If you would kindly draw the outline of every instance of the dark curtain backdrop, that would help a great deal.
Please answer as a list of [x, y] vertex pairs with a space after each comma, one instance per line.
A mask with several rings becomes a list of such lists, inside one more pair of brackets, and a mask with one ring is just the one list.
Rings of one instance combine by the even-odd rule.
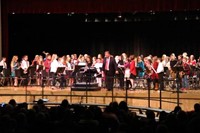
[[192, 10], [197, 9], [200, 7], [199, 2], [199, 0], [2, 0], [3, 4], [3, 6], [6, 6], [6, 11], [9, 13], [15, 12], [18, 13], [43, 13], [47, 12], [58, 13], [62, 13], [71, 12], [82, 13], [89, 12], [87, 13], [112, 12], [133, 12], [135, 11], [144, 12], [152, 10], [155, 11], [184, 10]]
[[43, 49], [44, 50], [51, 53], [56, 53], [60, 56], [63, 55], [76, 53], [79, 54], [84, 54], [86, 53], [95, 56], [99, 53], [103, 54], [105, 50], [110, 50], [113, 55], [120, 54], [123, 52], [130, 54], [140, 55], [142, 54], [146, 56], [150, 54], [155, 55], [161, 56], [163, 54], [170, 54], [173, 52], [176, 54], [181, 54], [186, 51], [189, 54], [194, 54], [196, 57], [200, 55], [199, 53], [200, 49], [200, 20], [184, 21], [158, 21], [136, 22], [112, 22], [108, 23], [102, 22], [95, 23], [95, 22], [86, 23], [86, 22], [71, 21], [71, 18], [66, 15], [29, 15], [18, 15], [9, 15], [9, 40], [10, 44], [9, 49], [9, 57], [10, 59], [14, 53], [20, 56], [26, 54], [30, 55], [30, 59], [34, 59], [33, 58], [35, 54], [42, 54]]
[[[9, 39], [10, 41], [9, 34], [10, 34], [8, 28], [9, 28], [8, 23], [8, 15], [13, 13], [20, 14], [25, 14], [29, 13], [31, 14], [46, 13], [48, 12], [60, 14], [61, 13], [75, 12], [76, 13], [97, 13], [102, 12], [100, 13], [119, 12], [149, 12], [150, 10], [155, 11], [167, 11], [172, 10], [174, 11], [195, 10], [200, 8], [199, 0], [2, 0], [2, 32], [3, 56], [4, 56], [8, 57], [9, 53], [10, 45]], [[140, 46], [141, 40], [137, 40], [137, 45]], [[135, 42], [134, 45], [136, 45]], [[92, 46], [95, 47], [97, 46]]]

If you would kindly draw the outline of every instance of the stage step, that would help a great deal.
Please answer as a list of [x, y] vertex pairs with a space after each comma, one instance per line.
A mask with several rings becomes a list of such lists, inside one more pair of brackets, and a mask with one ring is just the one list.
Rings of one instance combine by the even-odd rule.
[[101, 89], [102, 88], [98, 86], [98, 83], [91, 83], [81, 82], [77, 82], [79, 83], [75, 83], [71, 88], [72, 91], [87, 91], [85, 90], [92, 91], [97, 91]]

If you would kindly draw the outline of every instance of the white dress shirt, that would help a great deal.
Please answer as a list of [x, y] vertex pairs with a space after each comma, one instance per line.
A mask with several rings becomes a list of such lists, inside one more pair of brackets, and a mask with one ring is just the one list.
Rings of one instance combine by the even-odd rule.
[[157, 69], [157, 73], [165, 72], [164, 71], [164, 67], [162, 62], [159, 62]]
[[52, 72], [56, 73], [57, 69], [59, 66], [59, 64], [57, 60], [56, 59], [51, 62], [50, 72]]
[[7, 69], [7, 65], [5, 61], [4, 63], [3, 59], [0, 63], [0, 66], [3, 66], [3, 69]]

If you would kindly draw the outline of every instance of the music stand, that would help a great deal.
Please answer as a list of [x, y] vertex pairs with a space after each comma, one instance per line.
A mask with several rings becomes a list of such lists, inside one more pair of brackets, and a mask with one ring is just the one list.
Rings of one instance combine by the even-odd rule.
[[177, 84], [181, 84], [181, 79], [179, 74], [181, 71], [185, 71], [184, 70], [183, 66], [174, 66], [176, 67], [172, 67], [172, 69], [175, 73], [176, 71], [176, 81], [177, 87], [177, 91], [176, 91], [172, 93], [177, 93], [177, 104], [179, 107], [179, 93], [183, 93], [184, 92], [180, 91], [180, 85]]
[[65, 67], [58, 67], [56, 73], [56, 74], [61, 73], [63, 73], [65, 69]]

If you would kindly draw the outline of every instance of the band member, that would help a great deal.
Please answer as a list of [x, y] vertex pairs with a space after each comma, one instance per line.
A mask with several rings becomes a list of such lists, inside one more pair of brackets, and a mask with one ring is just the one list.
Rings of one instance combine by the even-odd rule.
[[183, 61], [182, 59], [183, 63], [183, 67], [184, 71], [181, 73], [180, 74], [181, 78], [182, 76], [182, 90], [190, 89], [189, 88], [189, 84], [188, 80], [190, 73], [190, 67], [188, 63], [187, 62], [187, 57], [183, 57]]
[[65, 70], [61, 73], [56, 73], [60, 80], [59, 80], [60, 82], [60, 86], [58, 86], [62, 89], [64, 89], [65, 86], [66, 88], [66, 81], [65, 77], [66, 73], [65, 68], [66, 70], [66, 62], [64, 57], [59, 57], [58, 60], [58, 67], [63, 67], [64, 69]]
[[105, 51], [104, 55], [105, 53], [105, 55], [103, 63], [103, 69], [105, 76], [105, 80], [106, 88], [109, 90], [113, 90], [114, 78], [115, 74], [119, 73], [118, 72], [117, 69], [117, 65], [114, 58], [111, 56], [109, 51]]
[[21, 62], [22, 75], [23, 79], [24, 77], [25, 79], [23, 83], [24, 86], [27, 86], [28, 84], [28, 70], [29, 66], [28, 55], [24, 55]]
[[154, 90], [158, 91], [157, 90], [159, 89], [159, 85], [158, 82], [159, 84], [159, 79], [157, 71], [156, 71], [158, 67], [158, 63], [157, 58], [158, 60], [157, 56], [154, 56], [152, 60], [153, 60], [152, 65], [153, 74], [151, 76], [153, 80], [154, 88]]
[[2, 66], [3, 67], [0, 73], [1, 73], [0, 76], [5, 76], [4, 70], [8, 70], [7, 69], [6, 57], [2, 57], [2, 60], [0, 62], [0, 66]]
[[36, 77], [37, 85], [41, 85], [42, 81], [41, 83], [42, 75], [42, 71], [45, 70], [44, 63], [44, 61], [43, 56], [39, 55], [39, 58], [37, 62], [36, 69]]
[[102, 64], [101, 59], [97, 59], [96, 62], [97, 63], [93, 66], [97, 69], [97, 74], [94, 76], [96, 76], [96, 80], [98, 84], [99, 87], [102, 87], [102, 70], [103, 62]]
[[196, 66], [196, 60], [194, 56], [195, 55], [190, 55], [190, 57], [188, 61], [188, 64], [192, 66]]
[[141, 56], [138, 56], [137, 59], [137, 67], [139, 68], [139, 72], [138, 70], [137, 74], [139, 78], [143, 78], [143, 77], [145, 73], [144, 70], [145, 72], [145, 68], [144, 63]]
[[170, 56], [170, 67], [169, 68], [170, 72], [170, 76], [172, 79], [176, 79], [176, 73], [173, 69], [176, 64], [177, 64], [177, 60], [175, 55], [173, 52]]
[[33, 65], [36, 69], [37, 64], [38, 66], [39, 59], [39, 55], [35, 55], [35, 57], [31, 64], [32, 67]]
[[122, 54], [123, 59], [124, 63], [124, 78], [126, 79], [124, 79], [126, 82], [126, 87], [131, 89], [133, 87], [130, 80], [130, 60], [124, 52], [124, 55]]
[[47, 80], [50, 75], [51, 60], [51, 55], [49, 53], [45, 55], [47, 56], [44, 58], [44, 64], [43, 62], [44, 66], [44, 71], [42, 71], [42, 77], [41, 75], [42, 79], [42, 83], [41, 83], [43, 87], [47, 81]]
[[68, 80], [68, 86], [71, 86], [73, 84], [74, 80], [73, 81], [74, 77], [72, 77], [72, 74], [75, 68], [75, 67], [72, 66], [71, 62], [71, 58], [68, 54], [66, 57], [66, 77]]
[[122, 56], [115, 56], [115, 60], [117, 64], [118, 72], [120, 73], [116, 74], [116, 76], [119, 82], [119, 87], [123, 89], [124, 87], [124, 63], [121, 57]]
[[20, 65], [19, 67], [18, 56], [16, 55], [15, 54], [12, 58], [10, 65], [11, 69], [11, 77], [14, 78], [14, 87], [18, 86], [18, 76], [17, 78], [15, 72], [18, 68], [19, 70]]
[[2, 60], [0, 62], [0, 66], [3, 66], [3, 69], [7, 69], [6, 57], [2, 57]]
[[147, 57], [144, 58], [145, 71], [145, 75], [144, 76], [147, 81], [147, 86], [149, 91], [151, 89], [151, 85], [152, 79], [151, 77], [153, 73], [152, 66], [152, 62], [151, 58]]
[[195, 55], [190, 55], [190, 59], [189, 57], [188, 63], [190, 67], [191, 71], [190, 70], [190, 75], [188, 76], [193, 77], [196, 73], [195, 69], [196, 65], [196, 60], [194, 56]]
[[134, 85], [134, 81], [136, 78], [136, 74], [137, 76], [136, 70], [135, 59], [134, 55], [130, 55], [129, 59], [130, 61], [130, 79], [132, 87], [131, 89], [133, 89]]
[[164, 72], [164, 67], [162, 61], [161, 63], [161, 58], [159, 58], [157, 59], [158, 65], [157, 70], [159, 85], [159, 90], [164, 90], [164, 78], [163, 80]]
[[46, 58], [44, 62], [45, 72], [46, 70], [47, 75], [49, 75], [51, 64], [51, 56], [52, 55], [48, 54], [47, 53]]
[[56, 73], [57, 69], [59, 66], [59, 64], [57, 60], [58, 57], [57, 54], [53, 54], [52, 57], [51, 65], [50, 70], [50, 74], [53, 80], [52, 81], [52, 89], [55, 89], [56, 81]]

